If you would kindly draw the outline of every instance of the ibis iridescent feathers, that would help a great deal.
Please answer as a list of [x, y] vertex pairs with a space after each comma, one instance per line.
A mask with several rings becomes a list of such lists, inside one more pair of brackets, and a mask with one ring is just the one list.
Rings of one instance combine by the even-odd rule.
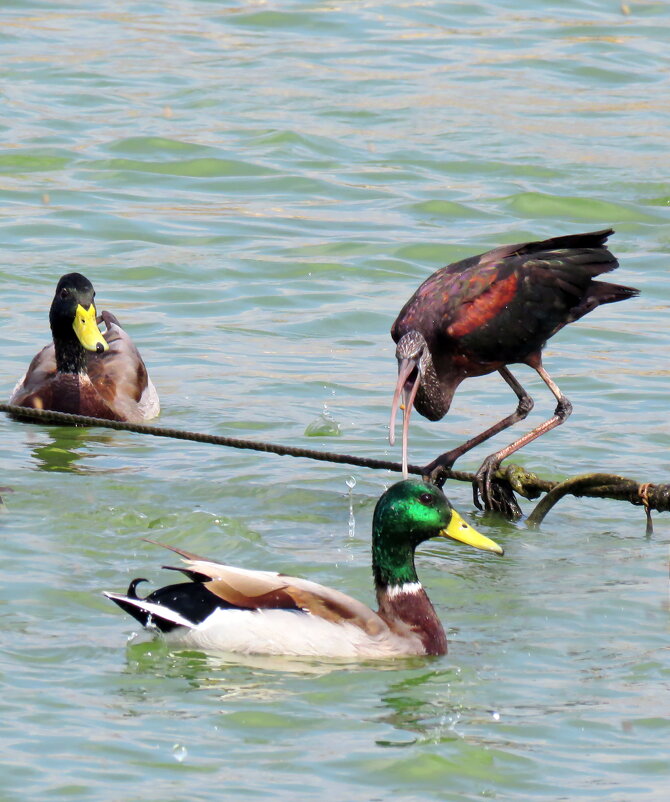
[[442, 268], [426, 279], [403, 307], [390, 331], [397, 346], [398, 375], [391, 415], [391, 444], [396, 413], [402, 396], [404, 407], [402, 451], [404, 471], [407, 471], [408, 426], [412, 406], [428, 420], [438, 420], [448, 412], [456, 389], [464, 379], [498, 371], [519, 399], [517, 409], [498, 423], [434, 460], [423, 472], [437, 482], [443, 481], [444, 473], [462, 454], [526, 416], [534, 403], [506, 366], [523, 362], [536, 370], [558, 401], [553, 416], [524, 436], [486, 458], [477, 475], [475, 498], [479, 492], [486, 508], [505, 508], [505, 501], [498, 504], [493, 492], [493, 475], [504, 458], [564, 421], [571, 411], [570, 403], [542, 366], [541, 352], [547, 340], [564, 326], [582, 317], [600, 305], [624, 300], [639, 293], [634, 288], [593, 280], [600, 274], [614, 270], [619, 263], [604, 244], [613, 231], [610, 229], [500, 247]]

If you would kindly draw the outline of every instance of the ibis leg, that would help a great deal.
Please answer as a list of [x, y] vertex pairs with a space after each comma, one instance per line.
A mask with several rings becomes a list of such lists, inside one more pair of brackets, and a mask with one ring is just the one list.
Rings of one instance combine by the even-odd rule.
[[500, 375], [515, 393], [518, 399], [517, 409], [511, 414], [493, 425], [484, 431], [468, 440], [459, 446], [441, 455], [423, 469], [423, 473], [429, 480], [440, 487], [444, 484], [446, 473], [453, 465], [457, 459], [470, 450], [486, 440], [527, 417], [533, 406], [533, 400], [507, 367], [499, 368]]
[[[477, 471], [474, 489], [474, 499], [476, 506], [482, 509], [478, 496], [480, 496], [485, 509], [495, 509], [502, 512], [506, 512], [497, 502], [493, 491], [494, 475], [503, 460], [537, 438], [564, 422], [572, 411], [572, 405], [541, 365], [539, 363], [535, 368], [558, 402], [553, 416], [523, 436], [504, 448], [488, 456]], [[515, 509], [513, 517], [518, 517]]]

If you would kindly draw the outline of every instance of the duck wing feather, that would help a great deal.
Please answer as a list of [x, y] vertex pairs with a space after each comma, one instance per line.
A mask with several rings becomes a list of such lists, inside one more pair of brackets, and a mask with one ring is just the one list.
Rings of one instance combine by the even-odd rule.
[[244, 569], [222, 564], [173, 546], [149, 540], [150, 542], [179, 554], [185, 563], [185, 568], [177, 568], [194, 580], [203, 582], [206, 588], [228, 604], [247, 609], [291, 609], [302, 610], [322, 619], [336, 623], [351, 623], [371, 635], [377, 635], [389, 628], [382, 618], [365, 604], [344, 593], [311, 581], [275, 572]]
[[131, 422], [140, 422], [157, 415], [160, 408], [156, 391], [150, 379], [145, 365], [136, 347], [115, 316], [107, 311], [103, 311], [99, 317], [99, 322], [104, 322], [106, 326], [103, 336], [109, 345], [109, 350], [101, 354], [89, 353], [87, 361], [87, 373], [97, 392], [118, 416]]
[[39, 351], [33, 358], [25, 374], [19, 381], [12, 392], [9, 400], [10, 404], [20, 405], [48, 407], [49, 401], [41, 398], [37, 403], [25, 403], [34, 394], [38, 394], [46, 387], [57, 373], [54, 344], [50, 343]]

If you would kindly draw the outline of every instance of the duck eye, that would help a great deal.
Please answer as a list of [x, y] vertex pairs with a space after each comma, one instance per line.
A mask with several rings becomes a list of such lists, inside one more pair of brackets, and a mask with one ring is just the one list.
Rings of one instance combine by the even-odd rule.
[[70, 293], [69, 289], [65, 288], [62, 288], [60, 292], [60, 299], [64, 299], [69, 297]]
[[423, 493], [420, 497], [421, 503], [427, 506], [433, 506], [435, 502], [434, 496], [428, 493]]

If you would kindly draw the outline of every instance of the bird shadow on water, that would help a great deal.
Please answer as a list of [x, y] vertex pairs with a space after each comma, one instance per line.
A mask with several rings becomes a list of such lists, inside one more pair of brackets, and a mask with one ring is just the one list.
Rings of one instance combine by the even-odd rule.
[[92, 451], [92, 446], [118, 445], [116, 438], [112, 435], [91, 433], [91, 429], [70, 427], [50, 427], [36, 432], [31, 432], [27, 439], [35, 469], [42, 471], [87, 474], [106, 473], [127, 473], [135, 470], [132, 466], [95, 468], [85, 464], [81, 464], [83, 460], [101, 456]]

